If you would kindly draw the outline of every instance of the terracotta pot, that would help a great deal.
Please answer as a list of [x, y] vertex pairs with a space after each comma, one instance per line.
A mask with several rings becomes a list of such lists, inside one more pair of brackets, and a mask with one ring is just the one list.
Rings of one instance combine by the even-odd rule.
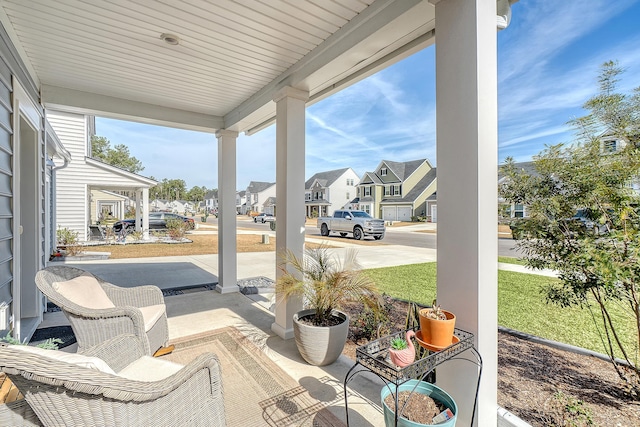
[[408, 347], [402, 350], [396, 350], [392, 348], [389, 349], [389, 355], [392, 363], [399, 367], [403, 367], [407, 366], [411, 364], [415, 361], [415, 350], [411, 337], [415, 336], [414, 331], [407, 331], [405, 340], [406, 339]]
[[422, 340], [437, 347], [446, 347], [452, 344], [456, 318], [454, 314], [445, 310], [441, 310], [447, 318], [446, 320], [428, 318], [425, 313], [431, 312], [430, 308], [420, 309], [419, 318]]

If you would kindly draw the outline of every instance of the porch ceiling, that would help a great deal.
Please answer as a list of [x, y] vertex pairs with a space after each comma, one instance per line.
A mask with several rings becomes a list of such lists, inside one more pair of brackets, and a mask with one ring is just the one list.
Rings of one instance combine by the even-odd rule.
[[[55, 0], [3, 0], [0, 4], [0, 19], [42, 95], [44, 106], [199, 130], [214, 131], [220, 128], [251, 132], [271, 123], [275, 115], [274, 93], [285, 85], [309, 91], [313, 103], [434, 42], [434, 7], [426, 0], [269, 0], [188, 0], [177, 2], [166, 0]], [[171, 46], [159, 38], [163, 32], [179, 36], [180, 44]]]

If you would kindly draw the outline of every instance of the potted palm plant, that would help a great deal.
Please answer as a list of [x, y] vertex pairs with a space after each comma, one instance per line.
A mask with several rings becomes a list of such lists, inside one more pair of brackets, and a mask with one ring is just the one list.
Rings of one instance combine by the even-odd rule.
[[348, 301], [369, 301], [379, 298], [373, 281], [361, 272], [354, 250], [348, 249], [343, 260], [332, 254], [327, 246], [321, 245], [319, 247], [306, 249], [302, 259], [290, 252], [286, 253], [281, 268], [284, 274], [276, 282], [276, 293], [280, 301], [295, 297], [301, 297], [307, 308], [295, 314], [293, 320], [294, 335], [298, 350], [304, 359], [312, 365], [321, 366], [333, 363], [341, 354], [347, 338], [350, 317], [339, 309]]

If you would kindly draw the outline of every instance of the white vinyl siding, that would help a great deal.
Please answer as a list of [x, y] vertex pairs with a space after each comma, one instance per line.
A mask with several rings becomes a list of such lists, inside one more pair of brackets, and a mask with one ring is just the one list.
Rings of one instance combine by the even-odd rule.
[[[11, 138], [12, 134], [11, 115], [12, 111], [10, 73], [5, 63], [0, 60], [0, 301], [11, 305], [12, 297], [13, 273], [12, 269], [14, 241], [12, 231], [13, 212], [11, 207], [13, 193], [11, 184], [13, 173], [13, 150]], [[0, 330], [1, 336], [5, 336], [8, 330]]]
[[88, 211], [86, 207], [89, 199], [87, 192], [87, 180], [92, 172], [85, 167], [85, 158], [87, 145], [86, 126], [86, 121], [83, 115], [56, 112], [48, 110], [47, 117], [51, 125], [62, 142], [71, 155], [71, 161], [67, 167], [56, 172], [56, 218], [58, 223], [56, 227], [68, 228], [78, 233], [80, 240], [85, 241], [86, 226], [88, 222]]

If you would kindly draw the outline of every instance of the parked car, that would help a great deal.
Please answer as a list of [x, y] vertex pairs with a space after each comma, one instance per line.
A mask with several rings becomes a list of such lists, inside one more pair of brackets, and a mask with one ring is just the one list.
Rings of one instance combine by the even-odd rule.
[[317, 226], [320, 230], [322, 236], [329, 236], [330, 232], [337, 232], [343, 237], [352, 232], [355, 240], [362, 240], [364, 236], [373, 236], [375, 240], [383, 239], [385, 232], [384, 220], [372, 218], [367, 212], [356, 210], [335, 210], [333, 217], [321, 217], [317, 219]]
[[579, 221], [582, 227], [587, 231], [592, 231], [595, 235], [602, 234], [606, 234], [609, 230], [607, 224], [602, 224], [592, 219], [586, 209], [579, 209], [576, 213], [570, 220], [575, 221]]
[[260, 222], [262, 223], [275, 221], [275, 217], [271, 214], [263, 213], [261, 213], [254, 217], [254, 221], [255, 223]]
[[[167, 220], [175, 219], [184, 221], [188, 229], [192, 230], [195, 229], [195, 222], [193, 218], [189, 218], [178, 214], [162, 212], [153, 212], [149, 214], [149, 229], [154, 230], [163, 230], [167, 229]], [[135, 219], [124, 219], [114, 223], [113, 228], [115, 232], [121, 232], [123, 227], [129, 230], [135, 229]]]
[[[588, 233], [597, 235], [606, 234], [610, 231], [607, 224], [600, 223], [596, 220], [592, 219], [592, 215], [585, 209], [579, 209], [572, 217], [560, 220], [570, 237], [574, 237], [581, 234]], [[533, 234], [532, 230], [527, 225], [530, 218], [516, 218], [510, 223], [510, 227], [513, 239], [517, 240], [527, 238], [531, 238]]]

